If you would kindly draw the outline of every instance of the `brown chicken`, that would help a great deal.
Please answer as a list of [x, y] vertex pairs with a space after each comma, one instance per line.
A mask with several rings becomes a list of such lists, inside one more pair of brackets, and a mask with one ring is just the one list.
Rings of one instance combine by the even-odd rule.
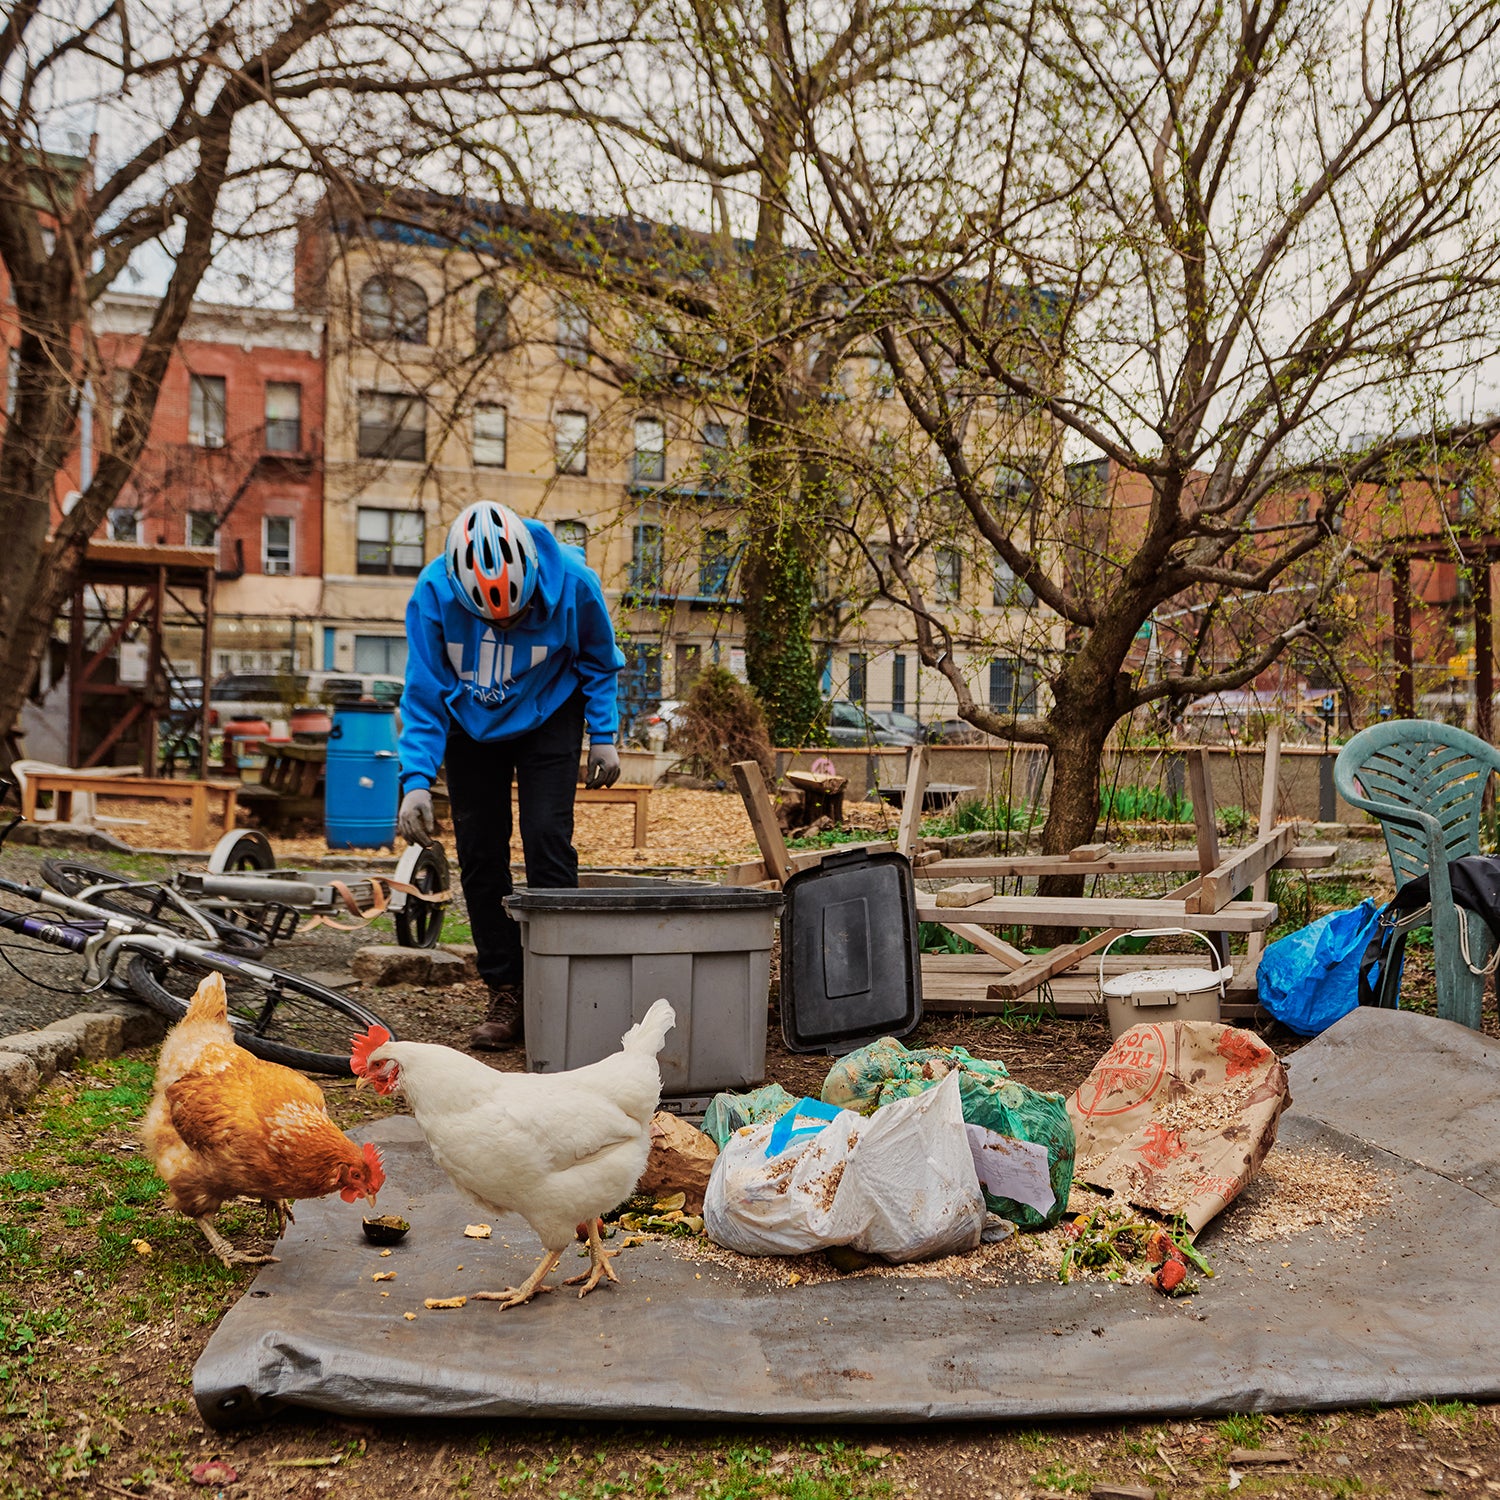
[[295, 1070], [259, 1059], [236, 1044], [227, 1016], [227, 999], [222, 976], [211, 972], [198, 987], [186, 1013], [162, 1044], [151, 1102], [142, 1127], [143, 1145], [169, 1189], [168, 1206], [193, 1217], [224, 1265], [265, 1263], [277, 1257], [236, 1250], [215, 1228], [212, 1220], [223, 1203], [241, 1197], [259, 1201], [274, 1217], [278, 1239], [291, 1219], [289, 1202], [338, 1192], [347, 1203], [365, 1197], [373, 1205], [385, 1178], [380, 1156], [373, 1144], [356, 1145], [330, 1121], [320, 1088]]

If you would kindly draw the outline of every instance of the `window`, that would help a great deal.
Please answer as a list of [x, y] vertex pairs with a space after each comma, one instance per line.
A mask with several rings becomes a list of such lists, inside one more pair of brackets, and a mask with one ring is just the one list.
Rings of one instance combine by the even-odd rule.
[[426, 457], [426, 402], [421, 396], [365, 390], [359, 394], [358, 454], [362, 457], [400, 461], [423, 462]]
[[712, 529], [705, 533], [700, 550], [700, 593], [705, 596], [717, 597], [727, 594], [734, 555], [728, 532], [724, 530]]
[[938, 548], [935, 555], [936, 575], [935, 599], [937, 603], [953, 604], [960, 601], [962, 580], [962, 557], [959, 551], [949, 548]]
[[1000, 712], [1029, 714], [1036, 712], [1035, 674], [1030, 663], [1014, 659], [1002, 658], [991, 661], [989, 669], [989, 691], [990, 707]]
[[[128, 400], [132, 371], [128, 368], [116, 367], [111, 373], [111, 423], [112, 431], [118, 431]], [[15, 380], [11, 380], [11, 387], [13, 390]]]
[[665, 435], [663, 422], [657, 418], [645, 417], [636, 419], [634, 426], [634, 479], [638, 482], [661, 482], [665, 477]]
[[587, 474], [588, 420], [586, 414], [577, 412], [558, 412], [555, 418], [555, 451], [556, 473], [582, 475]]
[[891, 707], [894, 713], [904, 713], [906, 708], [906, 673], [907, 659], [904, 654], [898, 653], [893, 656], [892, 669]]
[[428, 304], [426, 294], [417, 283], [407, 278], [386, 275], [372, 278], [364, 284], [360, 295], [361, 332], [369, 340], [424, 344], [428, 342]]
[[633, 529], [633, 546], [629, 576], [631, 589], [640, 592], [659, 593], [662, 587], [663, 569], [663, 538], [660, 524], [636, 524]]
[[865, 654], [860, 652], [850, 652], [848, 658], [848, 698], [853, 702], [863, 706], [867, 697], [868, 660]]
[[587, 547], [588, 529], [586, 523], [580, 520], [565, 520], [554, 523], [553, 530], [554, 536], [559, 545], [574, 547], [586, 554]]
[[994, 607], [1026, 607], [1034, 602], [1035, 596], [1030, 587], [1018, 578], [1011, 566], [1002, 558], [997, 557], [995, 563], [993, 594]]
[[265, 516], [263, 526], [263, 573], [269, 575], [290, 575], [293, 571], [293, 518], [284, 516]]
[[559, 298], [556, 305], [556, 349], [559, 359], [567, 364], [580, 367], [587, 365], [589, 357], [590, 333], [590, 320], [586, 310], [570, 298]]
[[484, 287], [477, 294], [475, 313], [475, 342], [480, 351], [495, 352], [508, 348], [511, 342], [510, 329], [509, 301], [502, 293], [492, 287]]
[[141, 539], [141, 522], [140, 513], [137, 509], [128, 507], [110, 509], [108, 516], [109, 540], [116, 542], [139, 543]]
[[187, 517], [186, 534], [188, 546], [209, 547], [217, 546], [219, 520], [216, 514], [210, 511], [190, 511]]
[[224, 377], [192, 375], [190, 379], [189, 442], [199, 446], [216, 448], [224, 445], [226, 432], [226, 382]]
[[354, 640], [354, 667], [358, 673], [404, 676], [407, 654], [407, 642], [404, 636], [373, 636], [355, 635]]
[[295, 453], [301, 451], [301, 407], [302, 385], [294, 382], [267, 382], [265, 394], [265, 426], [264, 445], [266, 451]]
[[704, 469], [712, 476], [722, 476], [729, 467], [730, 455], [729, 428], [726, 424], [718, 422], [705, 422], [701, 431]]
[[358, 574], [414, 576], [420, 573], [425, 560], [425, 517], [421, 511], [402, 511], [360, 507], [357, 512], [357, 570]]
[[507, 460], [507, 412], [505, 407], [486, 405], [475, 408], [473, 423], [473, 462], [478, 466], [505, 468]]
[[1029, 500], [1036, 490], [1032, 480], [1020, 471], [1011, 467], [1001, 465], [997, 470], [995, 492], [997, 501], [1017, 503]]

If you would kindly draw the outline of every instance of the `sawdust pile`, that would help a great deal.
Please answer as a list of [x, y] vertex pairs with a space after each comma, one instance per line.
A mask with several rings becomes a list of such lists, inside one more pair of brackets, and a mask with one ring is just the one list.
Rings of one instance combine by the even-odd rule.
[[1246, 1074], [1211, 1089], [1199, 1090], [1188, 1088], [1163, 1102], [1158, 1102], [1152, 1120], [1177, 1133], [1186, 1140], [1195, 1140], [1202, 1136], [1217, 1135], [1238, 1120], [1249, 1098], [1263, 1082], [1255, 1074]]
[[1228, 1211], [1223, 1222], [1226, 1235], [1253, 1242], [1284, 1238], [1316, 1225], [1333, 1237], [1356, 1232], [1361, 1221], [1370, 1218], [1390, 1202], [1388, 1179], [1367, 1166], [1337, 1152], [1318, 1148], [1272, 1150], [1260, 1173]]

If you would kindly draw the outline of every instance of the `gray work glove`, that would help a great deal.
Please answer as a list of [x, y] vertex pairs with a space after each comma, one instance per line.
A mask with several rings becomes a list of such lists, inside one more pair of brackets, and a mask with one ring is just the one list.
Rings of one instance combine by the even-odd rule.
[[597, 789], [610, 787], [618, 780], [621, 772], [618, 750], [611, 742], [590, 745], [586, 771], [585, 784], [586, 789]]
[[427, 845], [434, 842], [436, 837], [436, 823], [431, 792], [427, 787], [412, 789], [406, 793], [401, 803], [398, 815], [397, 826], [400, 833], [411, 844]]

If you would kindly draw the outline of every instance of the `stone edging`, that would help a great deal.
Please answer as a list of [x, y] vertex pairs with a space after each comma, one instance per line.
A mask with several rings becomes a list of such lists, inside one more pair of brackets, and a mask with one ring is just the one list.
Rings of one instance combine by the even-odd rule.
[[31, 1099], [45, 1084], [80, 1060], [97, 1061], [116, 1057], [128, 1049], [160, 1041], [167, 1029], [167, 1019], [145, 1006], [126, 1000], [103, 1000], [94, 1009], [59, 1020], [39, 1030], [0, 1037], [0, 1116], [10, 1113]]

